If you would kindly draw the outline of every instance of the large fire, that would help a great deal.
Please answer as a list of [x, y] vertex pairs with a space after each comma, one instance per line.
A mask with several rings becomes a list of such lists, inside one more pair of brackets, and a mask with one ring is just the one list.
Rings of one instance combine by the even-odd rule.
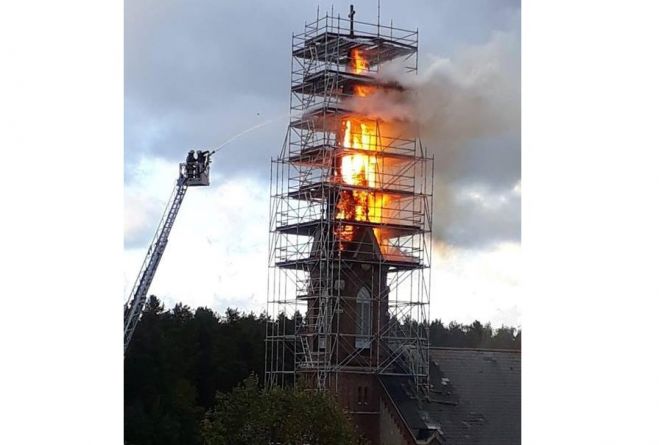
[[[360, 221], [378, 223], [382, 221], [382, 211], [387, 197], [379, 189], [382, 185], [382, 160], [378, 153], [382, 149], [375, 121], [358, 117], [347, 117], [342, 120], [341, 124], [340, 143], [343, 149], [340, 158], [337, 179], [341, 183], [356, 187], [356, 189], [341, 191], [337, 208], [337, 219], [348, 221]], [[352, 49], [351, 54], [351, 68], [353, 72], [359, 74], [368, 70], [368, 62], [359, 49]], [[354, 234], [354, 227], [349, 224], [344, 224], [336, 230], [340, 241], [340, 249], [344, 250], [348, 242], [352, 241]], [[354, 85], [352, 95], [364, 97], [372, 93], [376, 90], [373, 86]], [[379, 228], [374, 228], [374, 233], [380, 245], [381, 236]]]

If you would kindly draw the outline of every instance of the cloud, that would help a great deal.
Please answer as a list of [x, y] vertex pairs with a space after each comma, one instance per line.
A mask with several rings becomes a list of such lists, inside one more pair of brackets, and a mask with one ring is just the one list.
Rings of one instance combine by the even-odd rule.
[[[189, 148], [214, 147], [246, 128], [288, 112], [290, 56], [290, 32], [286, 27], [276, 28], [256, 25], [281, 20], [287, 12], [277, 5], [268, 2], [251, 9], [240, 3], [203, 1], [193, 5], [174, 1], [147, 1], [126, 3], [125, 89], [126, 103], [126, 164], [135, 164], [141, 155], [153, 155], [178, 160]], [[256, 134], [243, 137], [234, 146], [238, 148], [215, 167], [221, 172], [240, 171], [263, 175], [269, 171], [268, 160], [281, 144], [287, 121], [279, 120]]]
[[154, 200], [152, 196], [137, 190], [132, 190], [128, 189], [125, 193], [124, 198], [124, 204], [125, 208], [124, 217], [124, 247], [129, 248], [142, 246], [150, 240], [153, 235], [154, 230], [154, 223], [159, 220], [165, 206], [159, 201]]
[[139, 160], [129, 171], [132, 179], [124, 188], [124, 248], [130, 248], [144, 246], [151, 240], [164, 211], [176, 181], [178, 173], [178, 163], [165, 160], [161, 158], [150, 159], [143, 155]]
[[520, 245], [516, 243], [502, 242], [485, 249], [474, 250], [470, 249], [444, 247], [443, 255], [435, 257], [432, 272], [433, 291], [430, 303], [430, 316], [448, 321], [453, 320], [464, 323], [469, 323], [474, 320], [489, 321], [496, 327], [502, 324], [520, 326], [519, 309], [522, 296], [518, 278], [521, 265]]
[[[150, 291], [162, 298], [169, 305], [182, 301], [192, 306], [207, 306], [222, 310], [228, 306], [236, 306], [257, 311], [264, 310], [267, 278], [268, 212], [268, 198], [266, 185], [250, 178], [228, 178], [217, 176], [214, 180], [214, 185], [208, 188], [190, 188], [186, 195]], [[146, 251], [146, 244], [133, 243], [125, 248], [125, 295], [126, 299]], [[159, 161], [144, 169], [142, 176], [144, 183], [158, 183], [172, 171], [177, 171], [176, 163]], [[135, 209], [139, 214], [144, 209], [127, 207], [126, 212], [129, 219], [140, 218], [133, 215]], [[157, 218], [151, 221], [150, 238], [164, 209], [163, 205]]]
[[437, 241], [471, 249], [476, 248], [488, 248], [492, 245], [503, 242], [512, 242], [519, 243], [521, 235], [520, 225], [521, 217], [521, 207], [520, 182], [509, 189], [496, 189], [478, 184], [461, 187], [455, 187], [450, 191], [438, 191], [440, 198], [450, 193], [450, 197], [435, 212], [435, 225], [437, 230], [434, 234]]

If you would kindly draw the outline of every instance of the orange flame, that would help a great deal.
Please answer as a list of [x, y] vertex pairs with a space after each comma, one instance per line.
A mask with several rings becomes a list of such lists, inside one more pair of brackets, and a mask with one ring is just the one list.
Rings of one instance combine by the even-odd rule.
[[[382, 212], [387, 199], [385, 194], [378, 190], [382, 185], [382, 161], [378, 153], [381, 149], [375, 121], [353, 117], [343, 119], [341, 127], [342, 138], [340, 137], [342, 147], [347, 150], [341, 155], [337, 180], [345, 184], [359, 187], [364, 189], [341, 191], [337, 205], [337, 219], [347, 221], [365, 221], [378, 223], [382, 221]], [[351, 71], [358, 74], [368, 70], [368, 62], [359, 49], [352, 49], [351, 54]], [[340, 241], [340, 249], [344, 250], [347, 242], [352, 241], [354, 236], [354, 225], [344, 224], [336, 232]], [[376, 92], [375, 86], [356, 85], [353, 88], [353, 95], [364, 97]], [[380, 229], [374, 227], [373, 231], [379, 244], [381, 243], [381, 236]]]
[[[349, 150], [341, 156], [339, 170], [339, 178], [342, 183], [365, 188], [361, 190], [342, 191], [337, 208], [337, 218], [343, 220], [382, 222], [382, 211], [386, 196], [377, 190], [382, 184], [381, 175], [382, 163], [377, 153], [380, 149], [376, 134], [376, 126], [374, 122], [352, 118], [346, 118], [342, 124], [342, 147]], [[353, 226], [345, 225], [338, 235], [344, 248], [344, 243], [352, 240], [354, 233]], [[379, 229], [374, 229], [375, 234], [379, 241]]]
[[374, 93], [376, 91], [375, 87], [366, 85], [355, 85], [353, 88], [353, 94], [356, 96], [361, 97], [365, 97], [369, 95]]
[[357, 48], [355, 48], [350, 51], [351, 59], [352, 69], [354, 73], [359, 74], [363, 73], [369, 69], [369, 65], [367, 60], [364, 56], [362, 52]]

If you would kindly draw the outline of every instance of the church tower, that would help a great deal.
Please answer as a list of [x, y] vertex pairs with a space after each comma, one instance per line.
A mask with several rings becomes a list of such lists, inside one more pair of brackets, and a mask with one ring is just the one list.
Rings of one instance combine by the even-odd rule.
[[406, 95], [403, 86], [382, 76], [381, 67], [393, 62], [413, 73], [417, 70], [417, 32], [357, 21], [352, 10], [348, 18], [326, 15], [306, 25], [302, 33], [293, 35], [292, 54], [291, 119], [281, 154], [271, 164], [270, 248], [268, 295], [269, 322], [266, 337], [266, 385], [293, 385], [314, 390], [331, 391], [346, 408], [360, 431], [374, 443], [379, 443], [381, 375], [411, 376], [421, 394], [428, 388], [428, 316], [432, 213], [432, 162], [410, 124], [385, 120], [386, 110], [377, 110], [378, 98], [391, 94]]

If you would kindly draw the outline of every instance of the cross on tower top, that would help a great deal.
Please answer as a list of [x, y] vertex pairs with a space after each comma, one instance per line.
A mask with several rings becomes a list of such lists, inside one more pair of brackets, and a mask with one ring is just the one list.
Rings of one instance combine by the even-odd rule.
[[350, 11], [349, 15], [350, 21], [350, 36], [353, 37], [354, 35], [354, 18], [355, 12], [354, 7], [351, 3], [350, 7]]

